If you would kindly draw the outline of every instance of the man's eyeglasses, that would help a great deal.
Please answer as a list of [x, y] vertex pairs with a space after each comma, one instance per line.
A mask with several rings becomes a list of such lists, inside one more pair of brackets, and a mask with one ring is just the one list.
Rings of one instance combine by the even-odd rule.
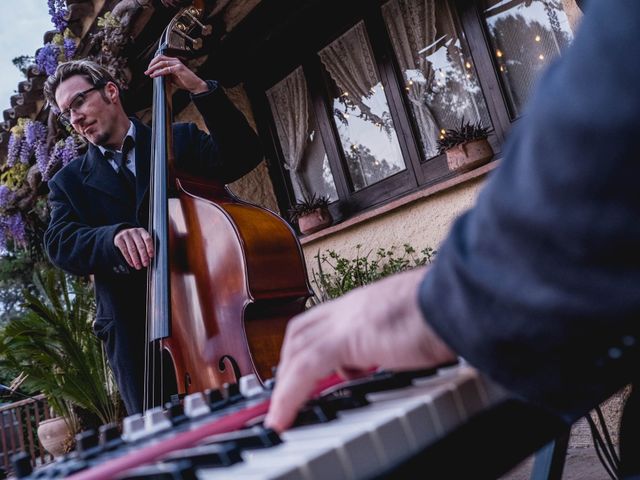
[[93, 91], [99, 90], [103, 88], [106, 84], [98, 84], [88, 89], [78, 93], [74, 97], [69, 104], [69, 107], [63, 111], [58, 115], [58, 119], [60, 123], [66, 127], [71, 126], [71, 112], [78, 112], [83, 106], [86, 100], [87, 95]]

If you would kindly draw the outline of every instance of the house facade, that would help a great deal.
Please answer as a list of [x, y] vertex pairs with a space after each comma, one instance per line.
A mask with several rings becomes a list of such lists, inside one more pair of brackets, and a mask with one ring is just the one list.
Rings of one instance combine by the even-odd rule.
[[[214, 28], [190, 63], [202, 78], [217, 79], [259, 134], [266, 159], [253, 173], [229, 186], [238, 197], [270, 209], [289, 219], [288, 209], [311, 194], [329, 197], [333, 224], [315, 233], [299, 236], [310, 273], [316, 266], [316, 254], [330, 249], [352, 258], [361, 244], [364, 252], [408, 244], [418, 249], [438, 246], [457, 217], [472, 206], [501, 157], [504, 143], [522, 115], [540, 72], [570, 44], [581, 21], [581, 0], [221, 0], [204, 2], [206, 12], [201, 21]], [[143, 120], [150, 120], [151, 85], [142, 73], [155, 51], [161, 33], [175, 12], [152, 0], [67, 0], [70, 26], [78, 38], [77, 56], [97, 56], [118, 70], [127, 86], [123, 96], [129, 111]], [[465, 172], [451, 171], [437, 141], [464, 122], [486, 126], [494, 156], [482, 165]], [[38, 118], [54, 128], [47, 107], [41, 102], [42, 73], [31, 68], [5, 116], [0, 139], [0, 157], [6, 153], [8, 133], [20, 117]], [[203, 123], [184, 95], [178, 94], [173, 98], [175, 119]], [[119, 20], [114, 36], [104, 35], [103, 19], [109, 11]]]

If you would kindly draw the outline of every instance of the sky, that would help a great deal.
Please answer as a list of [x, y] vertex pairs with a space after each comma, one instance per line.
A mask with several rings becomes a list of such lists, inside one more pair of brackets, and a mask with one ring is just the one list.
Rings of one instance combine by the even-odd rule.
[[[24, 76], [12, 63], [12, 59], [21, 55], [34, 55], [36, 50], [44, 44], [43, 37], [45, 32], [54, 28], [48, 13], [47, 0], [0, 0], [0, 113], [10, 107], [10, 98], [15, 92], [20, 81], [24, 80]], [[0, 116], [0, 122], [4, 119]]]

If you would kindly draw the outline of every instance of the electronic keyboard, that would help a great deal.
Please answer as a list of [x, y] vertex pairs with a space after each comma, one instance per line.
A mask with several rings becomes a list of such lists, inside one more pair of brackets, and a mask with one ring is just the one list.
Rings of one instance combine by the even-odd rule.
[[261, 425], [268, 408], [271, 390], [262, 386], [254, 377], [243, 377], [238, 385], [225, 385], [224, 389], [192, 394], [169, 405], [125, 418], [121, 435], [116, 425], [102, 426], [99, 433], [91, 431], [80, 433], [76, 439], [76, 450], [55, 462], [32, 471], [25, 455], [13, 459], [15, 477], [29, 479], [70, 478], [75, 480], [194, 479], [204, 480], [283, 479], [369, 479], [393, 468], [441, 439], [479, 413], [497, 404], [506, 397], [506, 392], [461, 361], [454, 366], [415, 372], [376, 372], [366, 377], [345, 382], [334, 376], [319, 386], [318, 393], [301, 411], [293, 427], [279, 435]]

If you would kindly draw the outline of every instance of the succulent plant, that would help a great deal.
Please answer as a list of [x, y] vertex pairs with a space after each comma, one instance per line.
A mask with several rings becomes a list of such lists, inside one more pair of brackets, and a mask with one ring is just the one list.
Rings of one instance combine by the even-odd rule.
[[292, 221], [294, 221], [303, 216], [319, 208], [326, 208], [330, 202], [330, 197], [323, 195], [318, 196], [314, 192], [310, 197], [307, 195], [303, 195], [303, 199], [295, 203], [288, 211]]
[[464, 117], [461, 121], [459, 128], [447, 129], [442, 138], [438, 139], [438, 153], [441, 154], [454, 147], [474, 140], [487, 139], [492, 130], [492, 129], [482, 126], [481, 122], [472, 123], [464, 120]]

